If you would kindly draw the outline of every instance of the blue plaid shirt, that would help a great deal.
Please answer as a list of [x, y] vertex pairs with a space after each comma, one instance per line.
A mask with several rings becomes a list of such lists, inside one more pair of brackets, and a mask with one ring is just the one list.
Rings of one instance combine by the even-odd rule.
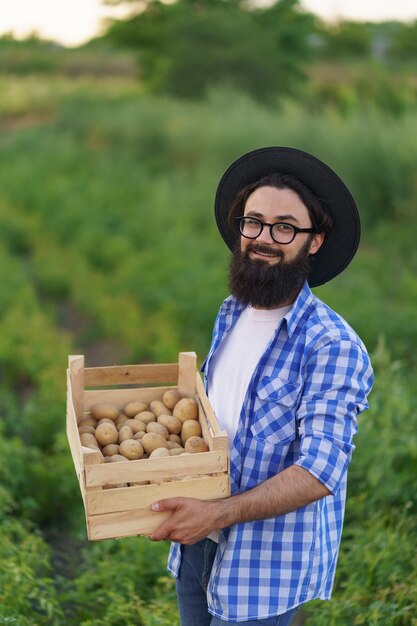
[[[373, 383], [373, 374], [367, 351], [359, 338], [343, 319], [312, 294], [306, 282], [291, 310], [280, 323], [253, 373], [241, 411], [238, 431], [234, 439], [231, 455], [231, 482], [232, 494], [248, 490], [294, 464], [306, 469], [330, 491], [331, 495], [290, 513], [273, 518], [236, 524], [222, 530], [208, 589], [209, 613], [227, 621], [238, 622], [275, 616], [314, 598], [330, 599], [341, 536], [345, 506], [347, 471], [354, 447], [352, 440], [357, 431], [357, 415], [367, 408], [367, 396]], [[211, 349], [203, 367], [207, 381], [213, 355], [244, 309], [234, 297], [228, 297], [222, 305], [215, 324]], [[172, 543], [168, 566], [174, 576], [178, 575], [181, 558], [180, 544]]]

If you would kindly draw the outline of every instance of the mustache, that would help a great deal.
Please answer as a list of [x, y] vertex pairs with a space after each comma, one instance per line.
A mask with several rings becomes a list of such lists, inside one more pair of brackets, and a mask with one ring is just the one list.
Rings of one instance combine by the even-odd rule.
[[248, 245], [245, 251], [244, 257], [248, 257], [248, 253], [251, 251], [267, 254], [272, 254], [278, 258], [284, 257], [282, 251], [272, 248], [272, 247], [256, 243]]

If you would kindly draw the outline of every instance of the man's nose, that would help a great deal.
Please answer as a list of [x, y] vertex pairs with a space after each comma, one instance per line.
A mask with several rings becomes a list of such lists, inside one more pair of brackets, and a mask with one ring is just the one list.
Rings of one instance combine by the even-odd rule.
[[262, 231], [261, 232], [256, 239], [257, 241], [264, 242], [269, 244], [273, 244], [275, 242], [274, 241], [271, 236], [270, 227], [267, 225], [263, 225]]

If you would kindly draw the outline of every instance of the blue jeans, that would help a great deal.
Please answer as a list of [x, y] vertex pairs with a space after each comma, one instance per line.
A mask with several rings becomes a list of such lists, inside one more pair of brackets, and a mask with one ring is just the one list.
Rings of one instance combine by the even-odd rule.
[[[176, 586], [181, 626], [225, 626], [225, 621], [208, 614], [207, 597], [207, 588], [216, 551], [218, 545], [209, 539], [205, 539], [191, 546], [181, 546], [182, 560], [179, 575], [176, 582]], [[297, 611], [296, 607], [284, 614], [264, 619], [247, 621], [238, 623], [246, 626], [288, 626]]]

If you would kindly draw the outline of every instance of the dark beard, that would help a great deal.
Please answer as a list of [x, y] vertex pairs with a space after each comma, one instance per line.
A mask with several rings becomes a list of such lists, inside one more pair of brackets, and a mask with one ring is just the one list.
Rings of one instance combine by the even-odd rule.
[[[275, 308], [292, 303], [301, 289], [311, 270], [313, 257], [309, 255], [310, 239], [300, 251], [295, 259], [289, 262], [280, 261], [276, 264], [272, 265], [262, 260], [253, 260], [248, 256], [249, 249], [242, 253], [239, 246], [234, 251], [230, 265], [229, 276], [229, 285], [231, 293], [244, 305], [250, 305], [257, 308]], [[260, 251], [269, 252], [270, 248], [254, 243], [249, 247]], [[283, 255], [279, 253], [282, 259]]]

